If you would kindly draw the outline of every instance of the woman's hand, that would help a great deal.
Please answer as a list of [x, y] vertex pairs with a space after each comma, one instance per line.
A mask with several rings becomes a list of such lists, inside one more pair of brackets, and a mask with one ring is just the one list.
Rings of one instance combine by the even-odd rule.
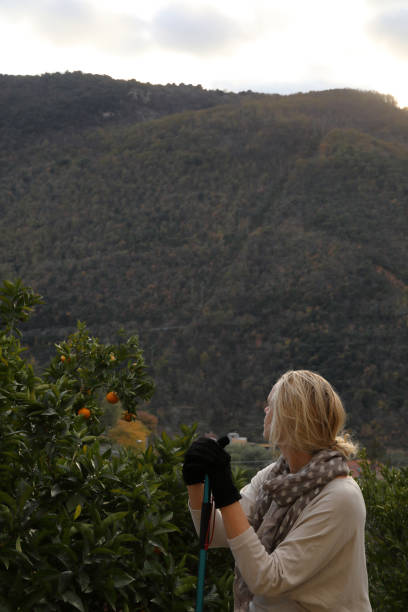
[[200, 437], [191, 444], [190, 448], [186, 451], [183, 467], [183, 478], [187, 485], [190, 485], [204, 482], [205, 475], [213, 473], [216, 470], [230, 464], [230, 457], [216, 441], [210, 438]]
[[183, 468], [183, 477], [187, 485], [192, 485], [203, 482], [206, 474], [209, 476], [211, 489], [214, 499], [216, 507], [220, 508], [238, 501], [241, 497], [233, 482], [232, 474], [230, 465], [231, 457], [223, 448], [228, 442], [228, 438], [222, 438], [218, 443], [212, 439], [203, 437], [196, 440], [190, 447], [186, 453]]
[[[209, 473], [209, 468], [212, 463], [211, 454], [211, 446], [217, 444], [209, 438], [199, 438], [191, 444], [185, 455], [182, 471], [184, 481], [188, 485], [192, 485], [204, 482], [205, 475]], [[208, 450], [209, 447], [210, 453]]]

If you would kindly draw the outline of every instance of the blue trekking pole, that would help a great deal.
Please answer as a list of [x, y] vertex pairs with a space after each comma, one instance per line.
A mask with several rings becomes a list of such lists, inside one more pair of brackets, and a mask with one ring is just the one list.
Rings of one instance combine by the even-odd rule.
[[[212, 503], [210, 499], [210, 484], [208, 474], [205, 475], [204, 486], [203, 499], [201, 511], [199, 546], [200, 544], [199, 559], [198, 577], [197, 584], [196, 612], [203, 612], [204, 587], [207, 553], [209, 545], [209, 534], [212, 509]], [[223, 448], [229, 443], [229, 438], [226, 436], [220, 438], [217, 443]]]

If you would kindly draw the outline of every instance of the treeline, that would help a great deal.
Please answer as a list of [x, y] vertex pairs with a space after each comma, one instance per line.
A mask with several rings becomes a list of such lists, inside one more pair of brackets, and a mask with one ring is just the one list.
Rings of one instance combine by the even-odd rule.
[[[161, 116], [188, 110], [196, 110], [226, 103], [235, 103], [240, 99], [239, 95], [218, 90], [214, 91], [206, 91], [199, 85], [195, 86], [183, 84], [154, 85], [133, 80], [115, 80], [108, 76], [87, 74], [78, 71], [35, 76], [22, 76], [0, 75], [0, 135], [3, 146], [18, 148], [23, 147], [29, 142], [44, 142], [44, 138], [57, 138], [63, 134], [63, 143], [77, 132], [86, 129], [109, 125], [120, 125], [155, 119]], [[248, 92], [241, 95], [256, 95]]]
[[[110, 340], [121, 326], [139, 335], [157, 387], [151, 405], [165, 428], [175, 432], [180, 424], [198, 421], [200, 430], [237, 431], [253, 440], [261, 439], [262, 405], [275, 379], [286, 369], [304, 367], [319, 371], [333, 383], [343, 397], [350, 416], [349, 427], [379, 455], [385, 447], [406, 448], [404, 433], [407, 423], [407, 289], [408, 113], [397, 108], [392, 98], [372, 92], [341, 90], [288, 96], [241, 95], [213, 108], [183, 112], [137, 123], [65, 128], [59, 135], [37, 145], [30, 138], [17, 154], [10, 148], [1, 152], [2, 236], [0, 247], [0, 277], [23, 277], [46, 297], [46, 305], [33, 319], [25, 336], [38, 363], [46, 362], [54, 343], [73, 329], [78, 319], [86, 320], [95, 334]], [[100, 77], [56, 75], [54, 79], [79, 79], [82, 88], [91, 87]], [[72, 84], [69, 95], [87, 108], [86, 98]], [[203, 96], [225, 101], [222, 92], [202, 92]], [[108, 79], [112, 89], [125, 87], [124, 83]]]

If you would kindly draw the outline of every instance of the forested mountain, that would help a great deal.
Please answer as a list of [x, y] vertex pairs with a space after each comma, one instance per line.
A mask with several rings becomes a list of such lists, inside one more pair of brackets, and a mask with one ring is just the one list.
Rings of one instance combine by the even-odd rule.
[[58, 340], [72, 330], [79, 318], [106, 342], [121, 326], [138, 333], [157, 388], [150, 408], [158, 413], [162, 426], [175, 430], [179, 423], [198, 421], [201, 429], [234, 430], [260, 440], [264, 399], [275, 379], [288, 368], [312, 368], [327, 377], [341, 393], [350, 414], [349, 425], [366, 445], [376, 439], [381, 445], [405, 448], [408, 421], [407, 300], [408, 111], [397, 108], [391, 97], [371, 92], [336, 90], [286, 96], [209, 92], [193, 86], [153, 86], [77, 73], [36, 77], [0, 77], [0, 110], [1, 133], [0, 172], [1, 207], [0, 278], [20, 277], [44, 295], [46, 303], [31, 322], [24, 338], [40, 364]]
[[135, 81], [113, 80], [110, 76], [86, 75], [80, 72], [68, 73], [47, 74], [40, 76], [20, 76], [0, 75], [0, 135], [3, 146], [12, 147], [26, 146], [28, 142], [42, 141], [45, 137], [60, 138], [62, 142], [66, 142], [74, 132], [93, 127], [111, 125], [126, 125], [188, 110], [196, 110], [222, 104], [238, 102], [244, 96], [257, 96], [251, 92], [243, 92], [239, 95], [218, 90], [214, 91], [206, 91], [199, 85], [152, 85]]

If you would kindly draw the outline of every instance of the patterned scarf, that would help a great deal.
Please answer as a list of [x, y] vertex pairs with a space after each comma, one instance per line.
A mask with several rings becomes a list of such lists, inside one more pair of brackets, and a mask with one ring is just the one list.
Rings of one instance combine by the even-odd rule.
[[[248, 519], [268, 553], [272, 553], [275, 549], [285, 538], [303, 510], [328, 482], [341, 475], [349, 475], [349, 470], [346, 459], [339, 451], [326, 449], [315, 454], [307, 465], [297, 472], [291, 474], [289, 466], [282, 455], [277, 460], [260, 489], [257, 496], [252, 514]], [[240, 612], [247, 612], [253, 595], [249, 590], [237, 567], [235, 571], [234, 596], [234, 610]]]

